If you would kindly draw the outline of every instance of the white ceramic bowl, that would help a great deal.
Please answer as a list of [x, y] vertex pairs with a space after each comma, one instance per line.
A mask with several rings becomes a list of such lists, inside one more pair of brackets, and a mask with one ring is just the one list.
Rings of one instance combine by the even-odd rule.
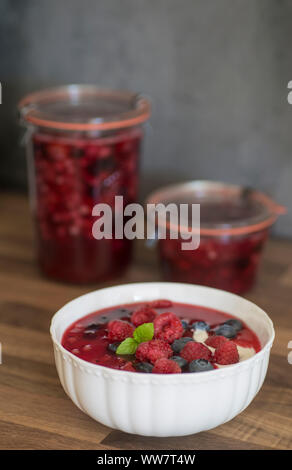
[[[274, 339], [274, 331], [272, 322], [264, 311], [252, 303], [236, 295], [215, 289], [195, 285], [175, 283], [137, 283], [107, 288], [95, 291], [75, 299], [64, 306], [54, 315], [51, 325], [51, 334], [54, 345], [55, 360], [61, 383], [66, 393], [79, 408], [94, 419], [110, 427], [130, 433], [149, 436], [177, 436], [195, 433], [213, 428], [230, 420], [246, 408], [262, 386], [268, 366], [270, 350]], [[94, 311], [108, 307], [127, 303], [159, 299], [164, 298], [174, 301], [214, 308], [231, 314], [243, 320], [259, 337], [262, 347], [261, 351], [245, 361], [217, 370], [199, 373], [165, 375], [137, 373], [116, 370], [93, 364], [80, 359], [62, 347], [61, 342], [62, 336], [67, 327], [78, 319]]]

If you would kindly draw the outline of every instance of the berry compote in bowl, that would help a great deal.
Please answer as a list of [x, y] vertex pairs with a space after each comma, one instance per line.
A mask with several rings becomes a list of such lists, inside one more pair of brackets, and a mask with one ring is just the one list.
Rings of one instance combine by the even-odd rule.
[[69, 302], [54, 315], [51, 325], [51, 332], [57, 369], [64, 391], [80, 409], [97, 421], [116, 429], [131, 433], [152, 436], [177, 436], [195, 433], [213, 428], [232, 419], [247, 407], [262, 386], [268, 366], [270, 350], [274, 339], [273, 325], [267, 314], [254, 304], [234, 294], [211, 288], [189, 284], [171, 283], [139, 283], [111, 287], [92, 292]]
[[[22, 120], [27, 129], [26, 138], [30, 192], [33, 215], [35, 220], [38, 257], [41, 270], [48, 277], [69, 282], [86, 283], [106, 280], [121, 275], [130, 262], [133, 243], [125, 238], [106, 238], [97, 241], [92, 234], [92, 227], [95, 220], [92, 215], [92, 208], [99, 203], [110, 205], [113, 216], [111, 232], [115, 233], [114, 221], [116, 212], [123, 212], [124, 206], [137, 200], [139, 154], [143, 135], [142, 125], [149, 118], [150, 108], [148, 100], [134, 93], [100, 89], [94, 86], [71, 85], [37, 92], [27, 96], [20, 102], [19, 107]], [[115, 205], [115, 196], [124, 196], [120, 206]]]
[[[177, 239], [171, 238], [171, 225], [166, 221], [166, 239], [158, 240], [158, 248], [161, 267], [164, 279], [168, 281], [193, 283], [217, 288], [240, 294], [247, 292], [254, 285], [262, 252], [268, 236], [270, 227], [285, 210], [266, 195], [250, 188], [230, 184], [208, 181], [193, 181], [185, 183], [164, 187], [152, 193], [148, 198], [147, 203], [152, 204], [164, 203], [166, 205], [170, 203], [177, 204], [200, 204], [200, 243], [198, 248], [193, 250], [183, 250], [181, 235]], [[199, 230], [194, 228], [179, 226], [181, 233]]]

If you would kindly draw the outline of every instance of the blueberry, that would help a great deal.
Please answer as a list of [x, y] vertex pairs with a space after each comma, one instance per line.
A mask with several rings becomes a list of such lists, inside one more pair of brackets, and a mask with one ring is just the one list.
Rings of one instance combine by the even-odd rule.
[[215, 329], [215, 334], [218, 335], [223, 336], [230, 339], [236, 337], [237, 333], [236, 329], [231, 325], [227, 324], [222, 324]]
[[127, 315], [131, 315], [132, 313], [132, 311], [128, 309], [124, 308], [120, 308], [116, 311], [120, 314]]
[[171, 359], [172, 360], [176, 362], [181, 368], [184, 368], [188, 363], [189, 362], [185, 359], [179, 356], [172, 356]]
[[214, 369], [211, 363], [208, 361], [204, 359], [196, 359], [198, 360], [193, 360], [189, 365], [189, 371], [192, 372], [200, 372], [209, 371]]
[[191, 327], [192, 329], [196, 329], [208, 331], [210, 330], [210, 327], [206, 322], [202, 321], [198, 321], [194, 323], [193, 323]]
[[192, 341], [194, 340], [190, 337], [183, 337], [179, 339], [174, 341], [171, 346], [173, 351], [176, 353], [180, 353], [180, 352], [183, 348], [187, 342]]
[[187, 330], [189, 327], [189, 323], [185, 320], [181, 320], [181, 323], [184, 330]]
[[100, 325], [98, 324], [89, 324], [84, 331], [84, 336], [87, 337], [95, 337], [98, 329], [100, 328]]
[[153, 367], [150, 363], [144, 362], [140, 362], [136, 364], [135, 367], [137, 371], [147, 373], [151, 373], [153, 368]]
[[114, 342], [116, 343], [112, 343], [108, 344], [107, 348], [111, 351], [115, 353], [116, 353], [117, 349], [120, 344], [119, 342]]
[[100, 328], [100, 324], [96, 323], [91, 323], [93, 324], [89, 324], [86, 328], [87, 329], [94, 330], [98, 330]]
[[224, 321], [224, 325], [228, 325], [232, 326], [235, 330], [237, 332], [239, 332], [243, 327], [243, 325], [241, 321], [236, 319], [230, 319], [225, 322]]

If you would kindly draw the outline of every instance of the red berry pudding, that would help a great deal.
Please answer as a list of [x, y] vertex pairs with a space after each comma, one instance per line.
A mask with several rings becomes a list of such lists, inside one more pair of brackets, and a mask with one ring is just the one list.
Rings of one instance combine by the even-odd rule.
[[109, 368], [141, 373], [164, 374], [205, 372], [235, 364], [252, 356], [261, 349], [260, 341], [255, 333], [241, 320], [220, 311], [203, 307], [174, 302], [163, 299], [153, 301], [128, 304], [107, 308], [90, 314], [80, 319], [69, 326], [63, 335], [62, 344], [64, 348], [83, 360]]
[[[125, 238], [117, 238], [96, 240], [91, 232], [95, 219], [92, 215], [92, 209], [97, 203], [108, 204], [112, 210], [112, 225], [114, 234], [115, 211], [123, 212], [125, 206], [137, 201], [139, 156], [143, 133], [141, 125], [149, 117], [149, 103], [133, 93], [102, 90], [87, 86], [70, 86], [32, 94], [21, 101], [20, 108], [24, 121], [28, 128], [27, 139], [27, 148], [32, 208], [36, 224], [36, 235], [39, 261], [42, 272], [51, 278], [70, 282], [85, 283], [107, 280], [123, 273], [131, 259], [132, 241]], [[124, 196], [121, 207], [115, 208], [115, 196]]]
[[[166, 205], [172, 203], [177, 205], [188, 204], [191, 213], [191, 204], [200, 204], [200, 229], [193, 229], [191, 217], [189, 218], [190, 224], [186, 227], [182, 226], [178, 227], [178, 235], [176, 239], [172, 237], [168, 223], [166, 222], [166, 238], [158, 240], [158, 247], [161, 267], [164, 279], [170, 281], [191, 283], [213, 287], [239, 294], [245, 293], [254, 285], [263, 248], [268, 237], [269, 228], [284, 210], [264, 194], [254, 190], [234, 185], [204, 181], [196, 181], [163, 188], [150, 195], [147, 202], [153, 204], [163, 203]], [[182, 249], [182, 234], [193, 231], [200, 231], [200, 243], [197, 249], [189, 250]]]

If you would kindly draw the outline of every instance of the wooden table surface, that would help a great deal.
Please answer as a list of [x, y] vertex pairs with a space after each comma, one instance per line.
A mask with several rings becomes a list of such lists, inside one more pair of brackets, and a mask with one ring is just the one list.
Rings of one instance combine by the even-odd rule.
[[[77, 287], [46, 280], [41, 277], [35, 264], [31, 222], [26, 198], [20, 195], [0, 194], [0, 340], [2, 344], [2, 364], [0, 368], [0, 449], [193, 449], [292, 449], [292, 366], [288, 362], [288, 343], [292, 338], [292, 242], [280, 240], [270, 240], [266, 249], [257, 286], [247, 297], [267, 311], [275, 324], [276, 336], [267, 377], [262, 389], [249, 407], [230, 422], [210, 431], [185, 437], [171, 438], [152, 438], [135, 436], [111, 429], [96, 422], [81, 412], [66, 396], [59, 382], [54, 364], [53, 351], [49, 333], [50, 318], [65, 302], [90, 290], [94, 290], [95, 286]], [[145, 248], [141, 242], [136, 248], [136, 260], [130, 271], [120, 282], [143, 281], [155, 281], [160, 279], [154, 251]]]

